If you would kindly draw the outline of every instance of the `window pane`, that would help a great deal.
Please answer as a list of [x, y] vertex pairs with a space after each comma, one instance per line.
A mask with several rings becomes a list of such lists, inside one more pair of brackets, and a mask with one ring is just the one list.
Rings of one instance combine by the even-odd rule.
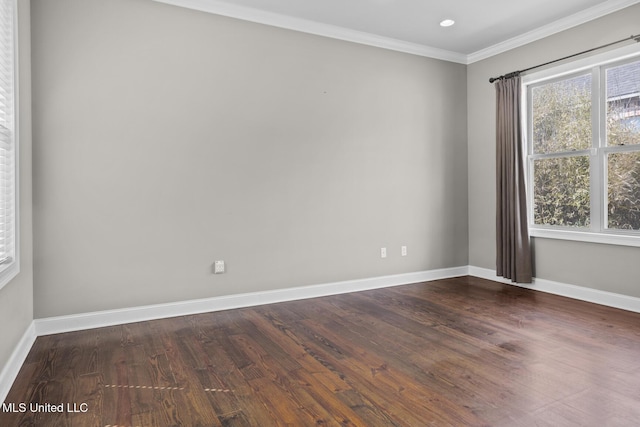
[[620, 153], [608, 154], [608, 227], [614, 229], [619, 229], [640, 230], [640, 152], [626, 152]]
[[532, 103], [533, 149], [535, 153], [549, 153], [587, 149], [591, 147], [592, 134], [591, 117], [591, 75], [589, 74], [535, 87], [532, 90]]
[[578, 227], [588, 227], [590, 223], [590, 173], [588, 156], [577, 156], [560, 158], [540, 159], [534, 161], [534, 223], [539, 224]]
[[612, 145], [623, 145], [640, 144], [640, 61], [639, 61], [607, 69], [606, 73], [607, 95], [607, 144]]

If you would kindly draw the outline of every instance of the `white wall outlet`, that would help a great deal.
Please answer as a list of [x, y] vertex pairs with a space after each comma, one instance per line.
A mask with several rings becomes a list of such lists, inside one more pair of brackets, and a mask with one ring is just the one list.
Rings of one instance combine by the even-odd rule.
[[225, 262], [222, 260], [216, 260], [214, 264], [214, 274], [220, 274], [225, 273]]
[[384, 248], [381, 248], [381, 258], [385, 258], [387, 257], [387, 253], [386, 248], [382, 247]]
[[407, 246], [401, 246], [401, 256], [407, 256]]

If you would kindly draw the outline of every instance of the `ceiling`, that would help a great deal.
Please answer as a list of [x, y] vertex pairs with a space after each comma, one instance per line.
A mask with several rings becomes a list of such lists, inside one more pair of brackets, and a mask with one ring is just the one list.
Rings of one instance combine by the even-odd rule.
[[[464, 63], [471, 63], [591, 20], [640, 2], [639, 0], [395, 0], [155, 0], [162, 2], [246, 20], [430, 57]], [[456, 20], [455, 26], [443, 28], [438, 23], [446, 18]]]

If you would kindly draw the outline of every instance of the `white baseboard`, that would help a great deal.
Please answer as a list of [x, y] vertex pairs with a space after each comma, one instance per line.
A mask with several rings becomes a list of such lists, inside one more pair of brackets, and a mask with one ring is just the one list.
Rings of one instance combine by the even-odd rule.
[[640, 298], [639, 298], [536, 278], [532, 284], [518, 284], [497, 276], [493, 270], [470, 266], [458, 267], [394, 275], [283, 289], [202, 299], [171, 303], [46, 318], [34, 320], [23, 336], [6, 365], [0, 373], [0, 402], [4, 401], [37, 336], [53, 334], [142, 321], [209, 312], [327, 296], [389, 287], [468, 275], [590, 302], [640, 313]]
[[33, 345], [37, 337], [34, 323], [32, 322], [25, 332], [14, 350], [7, 363], [0, 372], [0, 404], [5, 401], [10, 389], [25, 361], [31, 348]]
[[552, 281], [544, 279], [534, 278], [532, 284], [528, 284], [514, 283], [507, 279], [497, 276], [494, 270], [471, 266], [468, 267], [469, 275], [525, 288], [544, 292], [607, 306], [640, 313], [640, 298], [579, 286]]
[[355, 280], [251, 293], [233, 295], [186, 301], [88, 313], [39, 319], [34, 320], [37, 336], [137, 322], [179, 316], [247, 307], [296, 300], [320, 297], [352, 292], [362, 291], [467, 275], [468, 266], [402, 274]]
[[36, 336], [40, 336], [157, 319], [247, 307], [369, 290], [454, 277], [469, 275], [508, 284], [636, 312], [640, 312], [640, 298], [623, 295], [557, 282], [534, 278], [533, 284], [519, 284], [497, 276], [493, 270], [470, 266], [459, 267], [394, 275], [275, 290], [161, 304], [38, 319], [34, 320]]

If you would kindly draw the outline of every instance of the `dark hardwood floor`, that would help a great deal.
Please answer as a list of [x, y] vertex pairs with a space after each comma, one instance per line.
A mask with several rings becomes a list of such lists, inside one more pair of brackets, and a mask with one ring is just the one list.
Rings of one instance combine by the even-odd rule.
[[[556, 426], [640, 426], [640, 315], [469, 277], [463, 277], [379, 290], [53, 335], [37, 339], [0, 413], [0, 426], [78, 426], [82, 427], [191, 426]], [[64, 412], [32, 411], [30, 406], [47, 403]], [[11, 402], [16, 412], [6, 412]]]

